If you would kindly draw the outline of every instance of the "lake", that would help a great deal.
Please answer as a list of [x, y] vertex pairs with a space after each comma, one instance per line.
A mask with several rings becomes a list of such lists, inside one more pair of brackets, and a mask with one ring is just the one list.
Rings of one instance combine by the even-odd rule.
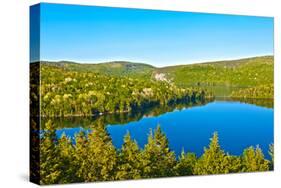
[[129, 131], [132, 138], [136, 140], [141, 148], [147, 143], [147, 139], [150, 129], [155, 129], [159, 124], [169, 141], [169, 146], [178, 156], [184, 148], [184, 152], [194, 152], [198, 155], [202, 155], [204, 147], [208, 146], [213, 133], [218, 132], [220, 144], [225, 151], [233, 155], [240, 155], [246, 147], [259, 145], [263, 151], [266, 158], [269, 158], [268, 152], [269, 144], [273, 143], [273, 132], [274, 128], [273, 124], [274, 118], [273, 101], [263, 100], [245, 100], [235, 101], [225, 98], [193, 104], [184, 104], [167, 107], [161, 107], [149, 109], [143, 112], [127, 114], [104, 115], [96, 117], [88, 118], [75, 117], [71, 118], [59, 118], [54, 121], [57, 127], [57, 134], [59, 137], [64, 133], [70, 137], [74, 137], [75, 134], [82, 130], [91, 131], [90, 125], [94, 125], [98, 123], [103, 123], [111, 137], [115, 147], [120, 148], [123, 142], [123, 136]]

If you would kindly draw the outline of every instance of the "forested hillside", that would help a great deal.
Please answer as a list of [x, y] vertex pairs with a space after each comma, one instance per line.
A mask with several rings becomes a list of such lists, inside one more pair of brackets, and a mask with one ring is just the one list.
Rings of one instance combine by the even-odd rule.
[[108, 62], [96, 64], [82, 64], [64, 61], [56, 62], [42, 62], [45, 64], [60, 67], [65, 70], [83, 72], [91, 72], [117, 76], [124, 76], [135, 77], [140, 76], [153, 79], [157, 79], [157, 75], [162, 74], [163, 77], [179, 86], [230, 86], [247, 86], [245, 87], [273, 84], [274, 59], [273, 56], [263, 56], [261, 57], [257, 57], [226, 61], [222, 61], [202, 63], [183, 65], [172, 66], [160, 68], [154, 67], [148, 64], [120, 61]]
[[87, 72], [105, 74], [111, 76], [127, 76], [135, 78], [150, 78], [152, 71], [156, 68], [152, 66], [147, 64], [139, 63], [135, 63], [123, 61], [115, 61], [96, 64], [83, 64], [72, 62], [65, 61], [55, 62], [48, 62], [44, 61], [46, 62], [42, 62], [43, 64], [60, 67], [64, 69], [64, 70], [82, 72]]
[[236, 87], [241, 88], [233, 91], [228, 94], [229, 97], [238, 98], [265, 98], [272, 99], [274, 91], [273, 82], [273, 75], [274, 65], [272, 56], [265, 56], [231, 61], [224, 61], [187, 65], [183, 65], [161, 68], [157, 68], [147, 64], [118, 61], [96, 64], [82, 64], [64, 61], [58, 62], [41, 62], [40, 70], [41, 72], [41, 115], [46, 116], [90, 115], [104, 113], [129, 112], [146, 108], [157, 105], [166, 105], [174, 103], [192, 101], [200, 99], [213, 97], [212, 89], [208, 89], [208, 87]]
[[[120, 71], [119, 67], [116, 72], [112, 75], [108, 74], [103, 71], [98, 72], [93, 68], [86, 69], [83, 65], [70, 63], [57, 63], [53, 64], [49, 63], [41, 63], [41, 86], [40, 90], [41, 96], [41, 115], [46, 116], [55, 116], [90, 115], [104, 113], [115, 113], [135, 111], [157, 105], [166, 105], [181, 102], [190, 102], [198, 99], [209, 98], [213, 96], [202, 89], [190, 88], [180, 88], [173, 84], [163, 81], [159, 81], [140, 77], [138, 78], [124, 74], [117, 75]], [[137, 69], [143, 70], [150, 66], [136, 65]], [[133, 63], [131, 67], [135, 67]], [[112, 71], [116, 71], [113, 67]]]
[[238, 60], [228, 61], [223, 61], [206, 63], [187, 65], [183, 65], [167, 67], [161, 68], [156, 71], [160, 73], [168, 74], [167, 75], [174, 83], [178, 85], [209, 86], [214, 86], [218, 85], [223, 86], [247, 86], [247, 87], [251, 86], [255, 87], [255, 86], [271, 84], [273, 83], [273, 73], [274, 69], [273, 58], [272, 56], [265, 56], [263, 57], [257, 57]]
[[232, 92], [231, 95], [234, 98], [247, 98], [264, 99], [272, 99], [274, 95], [274, 85], [272, 84], [268, 84], [266, 85], [259, 85], [255, 87], [253, 87], [242, 89], [235, 91]]

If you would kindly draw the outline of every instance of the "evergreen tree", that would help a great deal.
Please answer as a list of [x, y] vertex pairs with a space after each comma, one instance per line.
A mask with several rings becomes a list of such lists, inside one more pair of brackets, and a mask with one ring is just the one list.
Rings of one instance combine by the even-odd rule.
[[45, 129], [42, 137], [40, 141], [40, 184], [54, 184], [58, 183], [61, 173], [60, 168], [61, 164], [61, 160], [59, 157], [59, 151], [56, 145], [57, 143], [57, 139], [54, 127], [51, 121], [49, 120], [45, 125]]
[[181, 176], [188, 175], [192, 175], [193, 173], [194, 167], [196, 163], [197, 159], [195, 153], [185, 153], [183, 150], [182, 152], [177, 163], [175, 167], [176, 174]]
[[194, 153], [185, 153], [183, 150], [177, 162], [174, 152], [170, 151], [167, 138], [158, 125], [154, 132], [150, 130], [148, 141], [143, 150], [139, 148], [136, 141], [131, 139], [129, 132], [124, 136], [124, 143], [118, 153], [113, 145], [110, 137], [102, 123], [97, 123], [91, 132], [87, 134], [82, 130], [75, 138], [75, 143], [64, 134], [60, 139], [57, 139], [55, 130], [51, 120], [45, 124], [45, 129], [40, 139], [40, 184], [48, 184], [80, 182], [133, 179], [145, 178], [164, 177], [178, 175], [211, 174], [243, 172], [266, 171], [273, 168], [274, 155], [273, 144], [270, 146], [269, 153], [271, 157], [271, 162], [265, 159], [261, 149], [257, 145], [257, 148], [252, 147], [246, 148], [241, 156], [235, 156], [227, 154], [220, 148], [218, 135], [215, 131], [208, 148], [204, 148], [204, 152], [198, 160]]
[[135, 140], [131, 140], [131, 137], [129, 131], [124, 137], [124, 145], [123, 143], [120, 153], [119, 151], [118, 162], [118, 168], [116, 176], [116, 179], [124, 180], [127, 179], [137, 179], [141, 178], [141, 157], [139, 148]]
[[76, 136], [75, 134], [75, 139], [74, 152], [73, 156], [74, 160], [72, 162], [72, 166], [77, 167], [77, 171], [74, 174], [76, 180], [78, 180], [75, 182], [82, 182], [86, 181], [85, 176], [85, 174], [90, 170], [86, 168], [88, 168], [88, 164], [85, 162], [88, 157], [88, 145], [89, 145], [88, 141], [87, 136], [84, 131], [80, 131]]
[[80, 162], [80, 167], [77, 174], [79, 178], [83, 179], [86, 182], [97, 181], [114, 180], [116, 164], [117, 160], [117, 156], [115, 148], [112, 143], [111, 139], [104, 127], [102, 125], [98, 125], [98, 126], [94, 128], [92, 132], [88, 134], [87, 141], [81, 140], [83, 145], [79, 144], [76, 148], [78, 154], [77, 157]]
[[217, 132], [215, 132], [212, 137], [210, 143], [209, 148], [204, 148], [204, 152], [202, 156], [199, 159], [194, 168], [194, 173], [199, 175], [214, 174], [227, 173], [230, 171], [229, 166], [229, 158], [220, 147], [219, 142], [219, 140]]
[[76, 178], [75, 174], [78, 169], [77, 165], [74, 162], [74, 148], [72, 144], [70, 137], [69, 139], [64, 133], [61, 138], [58, 140], [58, 144], [57, 146], [60, 153], [59, 153], [61, 165], [60, 166], [60, 171], [61, 171], [59, 183], [63, 183], [76, 182], [80, 180]]
[[244, 150], [242, 157], [242, 171], [245, 172], [263, 171], [265, 171], [269, 170], [269, 161], [265, 159], [261, 149], [260, 149], [258, 145], [255, 150], [252, 146]]
[[227, 166], [225, 167], [228, 171], [228, 173], [234, 173], [241, 172], [242, 166], [241, 157], [239, 156], [235, 156], [227, 154], [226, 156]]
[[158, 125], [155, 131], [154, 136], [152, 130], [150, 132], [148, 139], [148, 143], [146, 144], [144, 149], [142, 153], [142, 164], [144, 165], [143, 172], [143, 177], [158, 177], [171, 176], [175, 175], [174, 169], [173, 168], [176, 163], [176, 160], [174, 152], [170, 151], [169, 147], [168, 146], [168, 141], [166, 137], [162, 132], [159, 125]]
[[270, 144], [269, 149], [269, 154], [271, 158], [270, 165], [270, 170], [274, 170], [274, 144]]

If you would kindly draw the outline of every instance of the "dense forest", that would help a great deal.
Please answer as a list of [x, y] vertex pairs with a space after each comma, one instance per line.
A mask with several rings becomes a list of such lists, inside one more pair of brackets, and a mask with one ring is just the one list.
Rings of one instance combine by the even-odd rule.
[[223, 87], [227, 88], [231, 87], [236, 88], [242, 87], [237, 91], [231, 92], [228, 97], [239, 98], [267, 98], [273, 99], [274, 92], [273, 88], [274, 70], [274, 60], [273, 56], [264, 56], [262, 57], [258, 57], [242, 59], [238, 60], [204, 63], [189, 65], [181, 65], [161, 68], [157, 70], [158, 75], [161, 73], [166, 75], [172, 81], [178, 86], [196, 86], [202, 88]]
[[188, 65], [180, 65], [168, 67], [161, 68], [157, 70], [157, 73], [163, 73], [167, 74], [168, 78], [172, 80], [176, 85], [199, 86], [230, 86], [249, 87], [253, 87], [261, 85], [273, 84], [273, 80], [274, 62], [273, 56], [264, 56], [262, 57], [256, 57], [237, 60], [225, 61], [212, 62], [206, 63], [200, 63]]
[[206, 63], [158, 68], [146, 64], [125, 62], [120, 61], [97, 64], [80, 64], [72, 62], [41, 62], [40, 66], [41, 88], [40, 86], [41, 106], [41, 116], [70, 116], [77, 115], [82, 116], [107, 113], [120, 113], [140, 110], [154, 106], [161, 105], [163, 106], [178, 103], [188, 103], [196, 100], [209, 99], [214, 97], [213, 87], [239, 88], [229, 92], [228, 97], [237, 98], [260, 98], [273, 99], [274, 90], [273, 83], [273, 56], [260, 57], [229, 61], [214, 62]]
[[[234, 156], [222, 150], [219, 144], [219, 138], [216, 131], [210, 141], [209, 146], [205, 147], [202, 155], [197, 157], [195, 153], [182, 151], [181, 156], [176, 156], [174, 152], [170, 150], [168, 141], [159, 126], [148, 135], [147, 143], [142, 149], [131, 137], [129, 132], [123, 137], [123, 146], [119, 149], [115, 147], [106, 129], [106, 125], [125, 124], [132, 121], [136, 121], [146, 116], [157, 116], [170, 111], [203, 105], [216, 100], [238, 101], [266, 107], [273, 108], [273, 97], [274, 93], [273, 76], [273, 56], [266, 56], [230, 61], [213, 62], [157, 68], [147, 64], [119, 61], [96, 64], [81, 64], [73, 62], [44, 62], [31, 63], [31, 77], [30, 94], [31, 114], [32, 118], [37, 117], [40, 110], [40, 120], [35, 118], [32, 124], [31, 135], [32, 153], [31, 157], [33, 160], [31, 173], [33, 177], [40, 177], [40, 184], [100, 181], [179, 176], [190, 175], [217, 174], [243, 172], [266, 171], [273, 169], [273, 144], [268, 152], [272, 158], [266, 160], [259, 146], [246, 148], [240, 156]], [[58, 139], [55, 129], [77, 126], [77, 124], [87, 128], [88, 132], [82, 131], [73, 138], [64, 135]], [[73, 118], [79, 118], [76, 124]], [[224, 96], [221, 99], [217, 96]]]
[[267, 85], [261, 85], [254, 87], [246, 88], [235, 91], [234, 90], [231, 94], [231, 97], [236, 98], [247, 98], [264, 99], [272, 99], [274, 95], [274, 88], [273, 84], [269, 84]]
[[[258, 57], [231, 61], [226, 61], [174, 66], [161, 68], [157, 68], [150, 65], [140, 63], [120, 62], [120, 61], [97, 64], [82, 64], [71, 62], [41, 62], [40, 66], [41, 88], [40, 86], [41, 104], [41, 116], [70, 116], [77, 115], [82, 116], [106, 113], [117, 113], [135, 111], [158, 105], [168, 105], [182, 102], [187, 103], [196, 100], [209, 99], [214, 97], [214, 87], [220, 87], [230, 89], [227, 97], [239, 98], [273, 99], [274, 92], [273, 81], [273, 56]], [[232, 91], [233, 87], [239, 88]]]
[[74, 141], [63, 134], [62, 138], [57, 138], [52, 121], [46, 123], [46, 130], [40, 139], [40, 184], [50, 184], [115, 180], [165, 177], [191, 175], [220, 174], [242, 172], [267, 171], [273, 169], [274, 153], [272, 144], [269, 152], [271, 159], [265, 159], [262, 150], [257, 146], [256, 148], [252, 147], [245, 148], [244, 152], [239, 156], [231, 155], [220, 148], [218, 134], [215, 132], [210, 140], [209, 146], [204, 148], [204, 152], [201, 156], [197, 156], [193, 153], [183, 151], [179, 157], [175, 156], [174, 152], [169, 149], [169, 144], [165, 135], [161, 130], [159, 125], [154, 131], [151, 130], [144, 148], [140, 148], [135, 140], [131, 139], [129, 131], [124, 137], [124, 142], [121, 149], [116, 149], [112, 143], [111, 139], [104, 126], [102, 125], [94, 127], [92, 132], [89, 133], [81, 132], [75, 136]]
[[124, 75], [120, 76], [109, 75], [104, 73], [98, 73], [90, 70], [86, 71], [78, 69], [73, 70], [64, 68], [62, 63], [58, 65], [56, 64], [52, 65], [49, 63], [40, 63], [41, 76], [41, 85], [40, 89], [41, 99], [41, 116], [69, 116], [78, 115], [82, 116], [105, 113], [115, 113], [135, 111], [157, 105], [168, 105], [181, 102], [191, 102], [200, 99], [212, 98], [212, 94], [200, 88], [180, 88], [173, 84], [163, 81], [152, 80], [132, 77]]
[[[273, 82], [274, 60], [274, 56], [263, 56], [259, 57], [255, 57], [235, 60], [201, 63], [182, 65], [170, 66], [158, 68], [147, 64], [122, 61], [117, 61], [94, 64], [82, 64], [64, 61], [56, 62], [42, 62], [45, 64], [60, 67], [67, 70], [82, 72], [92, 72], [117, 76], [125, 76], [139, 78], [166, 80], [170, 81], [179, 86], [234, 86], [245, 87], [272, 84]], [[156, 77], [162, 74], [159, 78]]]
[[82, 64], [74, 62], [64, 61], [56, 62], [52, 62], [44, 61], [43, 63], [48, 65], [60, 67], [65, 69], [66, 70], [80, 72], [86, 72], [99, 73], [111, 76], [113, 75], [116, 76], [125, 76], [144, 79], [144, 78], [149, 79], [156, 68], [152, 66], [147, 64], [131, 62], [123, 61], [118, 61], [106, 62], [95, 64]]

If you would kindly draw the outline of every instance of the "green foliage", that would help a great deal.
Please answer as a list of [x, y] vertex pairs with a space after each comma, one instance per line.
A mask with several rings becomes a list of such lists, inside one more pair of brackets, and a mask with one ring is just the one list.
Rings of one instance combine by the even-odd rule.
[[208, 148], [204, 148], [204, 152], [202, 156], [198, 159], [198, 161], [195, 166], [194, 171], [195, 174], [204, 175], [208, 174], [212, 174], [229, 173], [230, 169], [229, 171], [230, 162], [229, 158], [225, 153], [220, 147], [218, 138], [218, 134], [215, 132], [211, 140], [210, 144]]
[[[156, 68], [145, 64], [125, 62], [112, 62], [97, 64], [81, 64], [69, 62], [40, 62], [40, 73], [41, 81], [40, 85], [41, 109], [41, 115], [46, 116], [67, 116], [78, 115], [83, 116], [104, 113], [118, 113], [136, 111], [158, 105], [164, 106], [170, 104], [181, 102], [189, 102], [213, 97], [212, 93], [207, 91], [214, 86], [221, 86], [224, 91], [231, 87], [242, 88], [229, 93], [228, 96], [236, 98], [273, 98], [273, 56], [260, 57], [229, 61], [216, 62], [187, 65], [174, 66], [162, 68]], [[38, 101], [39, 97], [35, 94], [38, 89], [33, 84], [31, 95], [32, 101]], [[32, 68], [33, 77], [36, 77], [34, 71], [39, 68]]]
[[242, 157], [242, 171], [245, 172], [265, 171], [268, 171], [269, 169], [269, 161], [265, 159], [261, 149], [257, 145], [256, 149], [252, 146], [244, 150]]
[[227, 158], [228, 164], [227, 168], [229, 173], [234, 173], [241, 172], [242, 164], [241, 157], [239, 156], [235, 156], [227, 154]]
[[205, 148], [204, 153], [198, 159], [194, 153], [186, 153], [183, 151], [177, 161], [174, 152], [170, 151], [168, 144], [168, 140], [161, 130], [159, 125], [154, 131], [151, 130], [148, 138], [148, 142], [143, 149], [140, 149], [135, 140], [132, 140], [128, 132], [124, 137], [124, 142], [121, 149], [115, 149], [107, 132], [103, 126], [94, 127], [92, 132], [87, 134], [85, 132], [81, 132], [75, 136], [75, 143], [64, 135], [60, 139], [56, 139], [55, 130], [50, 120], [45, 125], [47, 129], [41, 137], [40, 150], [40, 184], [47, 184], [99, 181], [132, 179], [162, 177], [207, 174], [215, 174], [239, 172], [268, 171], [273, 163], [273, 145], [269, 148], [272, 156], [272, 164], [265, 159], [260, 148], [256, 148], [250, 147], [245, 150], [242, 156], [234, 156], [227, 154], [220, 148], [218, 134], [214, 133], [208, 148]]
[[244, 59], [228, 61], [224, 61], [204, 63], [199, 64], [185, 65], [181, 65], [162, 68], [157, 71], [159, 73], [164, 73], [168, 75], [170, 79], [172, 79], [175, 84], [181, 86], [181, 85], [188, 86], [232, 86], [247, 87], [251, 86], [253, 87], [261, 85], [273, 84], [273, 80], [274, 62], [273, 56], [264, 56], [262, 57], [256, 57]]
[[202, 175], [211, 174], [216, 174], [240, 172], [241, 168], [241, 162], [240, 157], [230, 155], [226, 153], [220, 148], [218, 135], [216, 131], [211, 139], [211, 141], [209, 147], [204, 149], [204, 153], [203, 154], [198, 160], [194, 168], [194, 174]]
[[124, 137], [124, 143], [118, 156], [118, 165], [117, 170], [116, 179], [120, 180], [133, 179], [137, 179], [141, 178], [142, 170], [141, 157], [141, 153], [139, 148], [135, 140], [131, 140], [131, 137], [129, 131]]
[[273, 56], [266, 56], [232, 61], [226, 61], [156, 68], [146, 64], [125, 62], [111, 62], [99, 64], [80, 64], [69, 62], [44, 62], [31, 64], [30, 106], [34, 107], [30, 114], [37, 116], [40, 102], [41, 116], [86, 116], [96, 114], [106, 113], [106, 116], [98, 117], [91, 133], [80, 132], [73, 141], [64, 135], [57, 140], [54, 127], [51, 121], [47, 121], [43, 126], [45, 131], [40, 140], [40, 184], [48, 184], [132, 179], [186, 175], [213, 174], [240, 172], [265, 171], [274, 169], [274, 158], [273, 143], [270, 147], [269, 153], [271, 157], [270, 161], [266, 160], [260, 148], [248, 147], [240, 157], [227, 154], [220, 148], [218, 134], [214, 133], [208, 148], [204, 148], [204, 152], [198, 159], [195, 154], [182, 152], [177, 160], [174, 153], [169, 148], [168, 141], [159, 126], [149, 134], [147, 143], [143, 149], [139, 148], [135, 140], [132, 140], [129, 132], [124, 138], [124, 143], [119, 151], [115, 148], [104, 126], [108, 122], [113, 123], [117, 121], [128, 122], [133, 118], [137, 120], [145, 114], [156, 115], [177, 108], [183, 108], [190, 104], [203, 105], [205, 101], [213, 99], [213, 94], [208, 90], [214, 86], [221, 86], [223, 93], [227, 88], [236, 87], [240, 89], [229, 90], [228, 96], [247, 102], [251, 98], [251, 103], [269, 107], [273, 107], [273, 101], [262, 104], [257, 99], [263, 98], [272, 99], [274, 94], [273, 77]]
[[111, 139], [103, 126], [97, 126], [92, 132], [87, 135], [87, 140], [78, 135], [77, 141], [80, 142], [77, 146], [77, 152], [76, 159], [80, 165], [82, 164], [77, 172], [77, 176], [86, 182], [97, 181], [114, 180], [114, 169], [116, 168], [117, 158], [116, 150], [111, 141]]
[[[98, 73], [92, 69], [82, 71], [78, 69], [70, 69], [50, 63], [41, 63], [40, 69], [41, 75], [41, 84], [40, 88], [41, 100], [41, 116], [68, 116], [79, 115], [83, 116], [104, 113], [121, 113], [142, 110], [150, 107], [159, 105], [163, 106], [180, 102], [188, 103], [200, 99], [210, 98], [213, 96], [203, 89], [187, 88], [180, 88], [168, 82], [149, 79], [142, 77], [137, 78], [125, 75], [118, 76], [105, 74], [106, 73]], [[79, 64], [78, 66], [85, 66]]]
[[148, 143], [146, 144], [144, 149], [142, 153], [142, 157], [143, 161], [142, 162], [144, 166], [143, 175], [143, 177], [156, 177], [173, 176], [175, 172], [174, 172], [173, 168], [176, 163], [176, 160], [174, 152], [170, 151], [168, 144], [168, 141], [166, 137], [162, 132], [159, 125], [158, 125], [153, 135], [152, 129], [148, 137]]
[[[80, 182], [86, 181], [85, 174], [86, 176], [89, 169], [87, 169], [88, 167], [87, 161], [92, 160], [91, 158], [87, 156], [88, 152], [88, 147], [89, 143], [87, 137], [87, 136], [84, 131], [83, 133], [82, 130], [80, 133], [75, 136], [75, 141], [73, 157], [74, 159], [71, 164], [68, 168], [73, 168], [76, 170], [74, 174], [75, 178], [73, 181]], [[69, 180], [70, 182], [73, 180]]]
[[81, 72], [87, 72], [100, 73], [112, 76], [112, 75], [117, 76], [128, 76], [136, 78], [145, 78], [143, 77], [149, 78], [152, 72], [152, 71], [156, 68], [152, 66], [147, 64], [140, 63], [136, 63], [124, 61], [118, 61], [106, 62], [95, 64], [82, 64], [73, 62], [65, 61], [62, 61], [58, 62], [44, 62], [45, 64], [54, 65], [58, 67], [62, 68], [66, 70]]
[[[77, 179], [75, 174], [78, 169], [78, 166], [73, 165], [72, 163], [74, 160], [74, 148], [71, 142], [71, 139], [65, 136], [67, 135], [63, 134], [61, 138], [58, 141], [57, 148], [59, 149], [60, 167], [60, 174], [59, 183], [80, 182], [79, 181], [79, 179]], [[70, 168], [68, 167], [73, 166]]]
[[84, 116], [56, 117], [42, 117], [41, 120], [41, 129], [44, 129], [45, 122], [49, 121], [47, 120], [52, 120], [54, 123], [57, 129], [61, 128], [65, 128], [76, 127], [77, 125], [78, 124], [85, 129], [88, 129], [99, 124], [101, 124], [105, 126], [109, 124], [111, 125], [120, 124], [126, 124], [133, 121], [137, 121], [146, 116], [158, 116], [165, 113], [174, 111], [175, 109], [180, 110], [181, 110], [198, 106], [202, 106], [207, 104], [212, 101], [214, 100], [212, 99], [208, 100], [195, 100], [194, 102], [190, 103], [180, 103], [163, 106], [160, 105], [154, 106], [150, 108], [146, 108], [143, 110], [134, 112], [122, 113], [113, 113], [94, 116], [94, 118], [91, 116]]
[[43, 138], [41, 139], [40, 144], [40, 184], [55, 184], [59, 182], [59, 179], [62, 172], [61, 173], [60, 166], [62, 161], [61, 160], [59, 156], [60, 151], [58, 147], [56, 146], [57, 142], [56, 133], [55, 135], [55, 130], [51, 121], [46, 122], [46, 131]]
[[238, 98], [253, 98], [257, 99], [261, 98], [266, 99], [273, 99], [274, 95], [274, 89], [273, 84], [269, 84], [267, 85], [263, 85], [255, 87], [247, 88], [238, 90], [231, 93], [231, 97]]
[[196, 157], [195, 153], [185, 153], [183, 150], [182, 152], [177, 163], [174, 168], [175, 168], [176, 175], [182, 176], [189, 175], [193, 175], [194, 173], [194, 166], [195, 166], [197, 161], [197, 157]]
[[270, 144], [269, 149], [269, 154], [271, 158], [270, 165], [270, 170], [273, 170], [274, 168], [274, 144]]

